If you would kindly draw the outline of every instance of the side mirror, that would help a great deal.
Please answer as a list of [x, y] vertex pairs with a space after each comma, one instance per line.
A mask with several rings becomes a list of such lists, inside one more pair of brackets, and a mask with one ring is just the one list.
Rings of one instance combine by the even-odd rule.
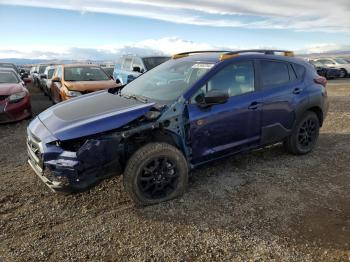
[[36, 74], [39, 72], [35, 71], [32, 73]]
[[42, 79], [47, 79], [47, 75], [45, 74], [41, 74], [40, 77]]
[[54, 82], [61, 82], [61, 79], [58, 77], [54, 77], [54, 79], [53, 77], [51, 81]]
[[20, 74], [24, 74], [25, 72], [24, 68], [23, 70], [22, 68], [20, 71]]
[[25, 84], [27, 84], [31, 83], [31, 79], [27, 77], [28, 78], [24, 78], [22, 79]]
[[195, 99], [199, 106], [200, 105], [202, 107], [206, 107], [218, 104], [222, 104], [226, 102], [229, 98], [229, 97], [228, 93], [217, 90], [211, 90], [204, 95], [202, 94], [198, 95]]
[[142, 73], [141, 71], [142, 71], [140, 67], [138, 66], [133, 67], [133, 70], [131, 71], [135, 72]]

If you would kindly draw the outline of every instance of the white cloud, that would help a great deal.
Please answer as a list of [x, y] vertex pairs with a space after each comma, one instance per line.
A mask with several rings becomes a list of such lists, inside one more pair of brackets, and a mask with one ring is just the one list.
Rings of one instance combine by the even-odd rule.
[[221, 0], [174, 0], [170, 1], [164, 0], [102, 0], [98, 1], [88, 0], [65, 0], [57, 1], [35, 0], [0, 0], [0, 4], [6, 4], [32, 6], [74, 10], [82, 12], [96, 12], [116, 14], [150, 18], [177, 23], [223, 27], [231, 27], [289, 29], [308, 31], [345, 32], [350, 33], [350, 15], [349, 17], [350, 5], [349, 0], [344, 0], [322, 1], [316, 0], [302, 1], [280, 0], [260, 1], [262, 0], [237, 0], [233, 1]]
[[[280, 49], [276, 46], [217, 46], [206, 43], [200, 43], [175, 37], [165, 37], [167, 38], [155, 39], [147, 39], [136, 43], [110, 44], [97, 47], [85, 47], [63, 46], [46, 46], [28, 45], [24, 48], [20, 45], [4, 46], [0, 47], [0, 58], [18, 58], [41, 59], [63, 59], [84, 60], [88, 59], [93, 60], [115, 60], [119, 55], [132, 53], [145, 56], [148, 55], [170, 55], [181, 52], [199, 50], [227, 50], [271, 48], [272, 49]], [[333, 43], [319, 43], [321, 44], [309, 45], [295, 51], [300, 54], [319, 53], [350, 50], [350, 45], [340, 45]]]

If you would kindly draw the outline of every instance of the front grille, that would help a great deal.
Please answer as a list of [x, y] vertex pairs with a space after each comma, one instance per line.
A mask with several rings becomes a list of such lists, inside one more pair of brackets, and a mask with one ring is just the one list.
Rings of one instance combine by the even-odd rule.
[[29, 158], [33, 163], [34, 164], [41, 169], [42, 169], [43, 166], [42, 155], [40, 144], [40, 139], [36, 137], [28, 131], [27, 142], [27, 146], [28, 156]]

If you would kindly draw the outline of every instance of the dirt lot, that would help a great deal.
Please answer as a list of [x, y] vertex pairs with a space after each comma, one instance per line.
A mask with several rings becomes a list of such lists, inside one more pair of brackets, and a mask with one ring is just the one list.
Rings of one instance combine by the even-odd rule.
[[[189, 189], [183, 198], [158, 205], [140, 209], [135, 208], [123, 189], [121, 176], [109, 179], [87, 192], [68, 196], [54, 194], [45, 187], [26, 163], [25, 142], [25, 131], [28, 121], [15, 124], [0, 126], [0, 182], [0, 261], [57, 260], [71, 261], [78, 260], [190, 261], [194, 260], [269, 261], [350, 261], [350, 80], [335, 80], [330, 82], [328, 87], [331, 105], [327, 119], [322, 129], [318, 145], [314, 152], [306, 156], [297, 157], [285, 153], [281, 145], [226, 159], [192, 172]], [[32, 90], [32, 103], [37, 114], [51, 104], [38, 90]]]

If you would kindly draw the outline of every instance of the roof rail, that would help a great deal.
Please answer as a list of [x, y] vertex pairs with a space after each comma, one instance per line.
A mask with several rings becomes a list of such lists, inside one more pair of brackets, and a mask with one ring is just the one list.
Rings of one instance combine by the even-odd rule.
[[220, 56], [220, 60], [223, 60], [228, 59], [237, 56], [242, 53], [262, 53], [268, 55], [275, 55], [275, 53], [283, 53], [284, 56], [288, 56], [292, 57], [294, 56], [294, 52], [293, 51], [283, 50], [264, 49], [263, 49], [253, 49], [249, 50], [243, 50], [227, 52], [228, 53], [223, 54]]
[[186, 52], [175, 54], [171, 57], [174, 59], [176, 59], [188, 56], [192, 54], [209, 53], [216, 53], [223, 52], [227, 53], [232, 51], [222, 50], [207, 50], [205, 51], [196, 51]]

